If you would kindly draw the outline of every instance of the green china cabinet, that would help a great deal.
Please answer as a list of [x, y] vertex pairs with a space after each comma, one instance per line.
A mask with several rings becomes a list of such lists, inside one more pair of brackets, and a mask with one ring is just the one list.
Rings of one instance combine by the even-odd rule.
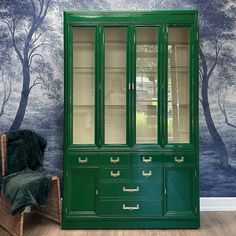
[[199, 212], [199, 182], [198, 99], [198, 13], [194, 10], [179, 11], [170, 10], [162, 11], [65, 11], [64, 16], [65, 99], [64, 118], [64, 184], [62, 229], [99, 228], [196, 228], [200, 227]]

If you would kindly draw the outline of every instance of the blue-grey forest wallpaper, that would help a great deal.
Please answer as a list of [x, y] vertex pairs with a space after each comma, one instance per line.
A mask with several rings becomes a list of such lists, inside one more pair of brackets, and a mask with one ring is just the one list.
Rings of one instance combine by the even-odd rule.
[[47, 170], [62, 177], [63, 161], [63, 35], [63, 10], [68, 9], [104, 10], [111, 9], [137, 10], [142, 9], [198, 9], [200, 17], [199, 23], [200, 27], [200, 52], [199, 56], [200, 64], [200, 87], [199, 91], [200, 101], [200, 163], [201, 185], [201, 197], [225, 197], [236, 196], [236, 54], [236, 0], [230, 0], [102, 0], [66, 0], [62, 1], [50, 0], [0, 0], [0, 132], [17, 129], [32, 129], [47, 139], [48, 143], [45, 155], [44, 166]]

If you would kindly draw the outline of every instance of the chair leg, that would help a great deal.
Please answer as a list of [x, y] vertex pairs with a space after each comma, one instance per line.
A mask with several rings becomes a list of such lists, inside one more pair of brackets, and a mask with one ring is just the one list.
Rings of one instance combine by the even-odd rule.
[[46, 205], [45, 207], [33, 207], [32, 210], [34, 212], [41, 215], [58, 223], [61, 224], [61, 220], [62, 216], [61, 215], [61, 201], [60, 186], [60, 182], [59, 177], [55, 176], [53, 176], [52, 179], [52, 188], [49, 194]]
[[11, 204], [9, 201], [3, 194], [1, 194], [0, 203], [0, 225], [8, 231], [11, 235], [16, 236], [23, 236], [23, 229], [24, 213], [19, 214], [15, 216], [12, 216], [11, 213]]

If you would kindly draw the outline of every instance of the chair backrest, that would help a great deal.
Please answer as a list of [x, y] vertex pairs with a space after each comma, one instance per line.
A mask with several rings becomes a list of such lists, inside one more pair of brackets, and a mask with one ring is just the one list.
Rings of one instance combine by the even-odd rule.
[[2, 176], [4, 176], [6, 172], [6, 165], [7, 149], [7, 138], [8, 138], [6, 134], [4, 134], [0, 136], [1, 150], [1, 154], [2, 170]]

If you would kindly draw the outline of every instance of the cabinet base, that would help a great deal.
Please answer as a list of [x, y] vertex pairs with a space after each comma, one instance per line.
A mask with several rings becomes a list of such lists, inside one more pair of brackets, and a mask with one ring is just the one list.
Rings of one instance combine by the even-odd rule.
[[89, 220], [63, 221], [62, 224], [62, 229], [127, 229], [133, 229], [131, 228], [142, 229], [148, 228], [157, 229], [174, 229], [183, 228], [196, 229], [200, 227], [200, 221], [198, 220], [186, 220], [180, 219], [182, 220], [171, 219], [159, 220], [161, 219], [155, 220], [132, 220], [127, 221], [126, 219], [118, 220], [119, 219], [108, 220], [104, 219], [100, 219], [98, 220]]

